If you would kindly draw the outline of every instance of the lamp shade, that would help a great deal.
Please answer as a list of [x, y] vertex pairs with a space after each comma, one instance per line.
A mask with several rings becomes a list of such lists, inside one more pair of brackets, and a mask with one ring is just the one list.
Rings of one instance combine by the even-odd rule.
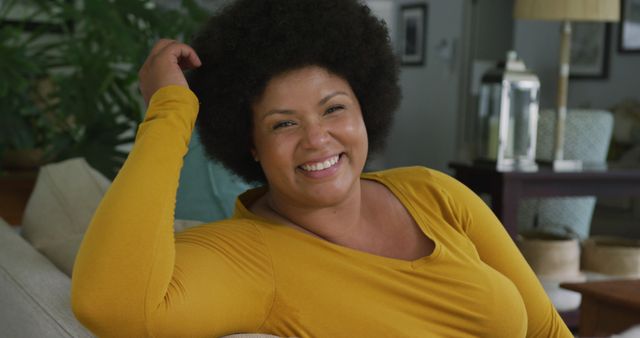
[[517, 19], [542, 20], [559, 21], [620, 21], [620, 0], [516, 0], [514, 10], [514, 17]]

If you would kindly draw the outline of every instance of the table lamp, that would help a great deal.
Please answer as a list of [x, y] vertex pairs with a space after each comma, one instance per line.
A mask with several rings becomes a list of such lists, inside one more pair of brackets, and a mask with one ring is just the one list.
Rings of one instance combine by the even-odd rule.
[[557, 113], [554, 144], [554, 159], [553, 164], [554, 170], [576, 170], [581, 169], [582, 165], [580, 161], [564, 159], [564, 130], [567, 113], [567, 99], [570, 61], [571, 21], [610, 21], [619, 21], [620, 15], [620, 0], [516, 0], [514, 10], [515, 19], [561, 21], [562, 25], [557, 100]]

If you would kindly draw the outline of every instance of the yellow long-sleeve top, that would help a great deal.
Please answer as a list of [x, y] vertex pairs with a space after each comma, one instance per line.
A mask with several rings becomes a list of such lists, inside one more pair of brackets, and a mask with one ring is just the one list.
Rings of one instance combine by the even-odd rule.
[[263, 332], [282, 336], [323, 337], [572, 337], [534, 276], [497, 219], [479, 198], [458, 182], [444, 174], [424, 168], [403, 168], [361, 175], [363, 179], [374, 180], [386, 186], [405, 206], [425, 234], [436, 243], [431, 255], [412, 261], [387, 258], [343, 247], [262, 218], [249, 211], [247, 206], [263, 193], [264, 189], [250, 190], [238, 199], [233, 219], [195, 227], [173, 236], [173, 214], [180, 169], [198, 110], [198, 100], [189, 90], [174, 85], [160, 89], [153, 97], [146, 117], [139, 129], [135, 145], [121, 172], [104, 198], [85, 236], [73, 271], [72, 294], [73, 308], [80, 321], [99, 336], [126, 337], [161, 336], [184, 337], [215, 337], [237, 332]]

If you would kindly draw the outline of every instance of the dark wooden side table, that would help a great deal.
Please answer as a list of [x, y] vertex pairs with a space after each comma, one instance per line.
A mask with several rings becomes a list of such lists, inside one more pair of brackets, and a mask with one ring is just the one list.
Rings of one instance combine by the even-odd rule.
[[24, 210], [34, 187], [38, 171], [16, 171], [14, 172], [0, 172], [0, 216], [8, 223], [12, 225], [17, 225], [21, 224]]
[[516, 171], [500, 172], [496, 170], [495, 166], [454, 162], [448, 165], [455, 171], [455, 178], [463, 183], [478, 194], [483, 193], [489, 194], [491, 198], [491, 208], [514, 239], [517, 234], [517, 214], [519, 201], [526, 197], [583, 196], [615, 196], [619, 197], [632, 196], [640, 196], [640, 168], [634, 169], [610, 169], [588, 170], [577, 172], [555, 172], [550, 168], [542, 167], [536, 172], [522, 172]]
[[604, 281], [577, 283], [562, 283], [561, 287], [578, 292], [582, 293], [582, 301], [580, 307], [579, 334], [585, 337], [608, 336], [622, 332], [635, 325], [640, 324], [640, 280], [624, 280]]

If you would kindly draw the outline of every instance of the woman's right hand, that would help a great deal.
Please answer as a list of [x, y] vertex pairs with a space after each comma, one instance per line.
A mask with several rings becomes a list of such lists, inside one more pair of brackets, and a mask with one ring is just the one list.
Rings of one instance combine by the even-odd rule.
[[147, 107], [153, 94], [160, 88], [170, 85], [178, 85], [188, 88], [188, 84], [183, 73], [184, 70], [196, 68], [201, 66], [201, 62], [194, 49], [186, 44], [174, 40], [162, 39], [155, 44], [145, 62], [138, 73], [140, 83], [139, 85]]

